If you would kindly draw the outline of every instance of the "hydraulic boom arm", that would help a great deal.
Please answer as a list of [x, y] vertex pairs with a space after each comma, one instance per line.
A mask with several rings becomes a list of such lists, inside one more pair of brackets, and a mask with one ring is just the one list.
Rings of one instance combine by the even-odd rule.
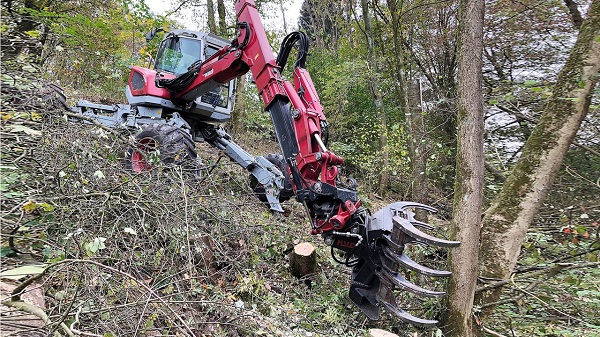
[[[312, 234], [322, 234], [327, 245], [346, 252], [346, 258], [341, 262], [353, 268], [350, 298], [370, 319], [379, 319], [379, 305], [403, 320], [414, 324], [427, 326], [437, 324], [434, 320], [419, 319], [399, 309], [393, 296], [393, 289], [407, 290], [422, 296], [441, 296], [444, 292], [434, 292], [419, 287], [404, 279], [396, 270], [401, 266], [431, 276], [449, 276], [448, 272], [434, 270], [414, 262], [403, 253], [405, 245], [413, 242], [446, 247], [457, 246], [458, 242], [438, 239], [423, 232], [419, 229], [432, 229], [429, 225], [415, 220], [412, 209], [419, 208], [435, 211], [428, 206], [404, 202], [391, 204], [372, 215], [362, 207], [357, 195], [356, 184], [353, 180], [343, 183], [338, 176], [338, 167], [344, 160], [326, 148], [327, 123], [316, 91], [309, 74], [304, 65], [308, 51], [308, 40], [303, 32], [295, 32], [287, 36], [276, 60], [268, 42], [266, 34], [253, 0], [237, 0], [235, 6], [237, 17], [238, 35], [229, 46], [224, 47], [204, 62], [192, 66], [189, 71], [173, 79], [164, 78], [158, 80], [158, 85], [169, 90], [174, 103], [182, 105], [191, 102], [203, 93], [246, 73], [251, 72], [266, 109], [270, 114], [281, 150], [288, 168], [296, 200], [304, 205], [310, 218]], [[298, 57], [293, 70], [293, 84], [283, 78], [281, 72], [285, 66], [289, 51], [298, 41], [300, 46]]]

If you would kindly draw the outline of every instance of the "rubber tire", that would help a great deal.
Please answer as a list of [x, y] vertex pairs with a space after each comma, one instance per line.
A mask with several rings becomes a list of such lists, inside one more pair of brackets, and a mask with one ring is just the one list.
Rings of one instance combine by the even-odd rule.
[[[279, 169], [283, 174], [285, 178], [284, 187], [279, 196], [279, 202], [284, 202], [290, 199], [294, 195], [287, 163], [285, 161], [283, 155], [279, 154], [268, 154], [265, 158]], [[259, 184], [257, 178], [250, 174], [250, 184], [253, 189], [254, 193], [261, 202], [267, 203], [268, 201], [265, 195], [265, 190], [263, 185]]]
[[139, 144], [135, 147], [129, 146], [126, 151], [124, 162], [125, 168], [131, 171], [139, 173], [150, 170], [152, 167], [150, 163], [144, 163], [143, 154], [137, 149], [142, 149], [149, 152], [156, 149], [159, 150], [161, 162], [167, 166], [183, 166], [184, 170], [195, 175], [199, 175], [199, 162], [197, 154], [195, 150], [195, 144], [191, 136], [187, 130], [167, 124], [142, 125], [142, 131], [136, 135], [136, 140]]

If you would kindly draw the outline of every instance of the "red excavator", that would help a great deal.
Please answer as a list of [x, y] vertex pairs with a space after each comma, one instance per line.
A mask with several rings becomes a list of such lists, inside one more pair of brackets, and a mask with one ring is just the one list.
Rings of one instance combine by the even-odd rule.
[[[417, 263], [407, 256], [405, 247], [410, 243], [443, 247], [459, 246], [459, 242], [440, 239], [423, 232], [434, 228], [415, 219], [416, 208], [434, 212], [430, 206], [409, 202], [393, 203], [373, 214], [362, 206], [357, 194], [357, 183], [352, 179], [342, 180], [337, 173], [343, 159], [327, 149], [328, 125], [315, 88], [305, 65], [310, 42], [303, 32], [294, 32], [286, 36], [275, 59], [253, 0], [236, 0], [237, 36], [230, 42], [212, 34], [185, 30], [174, 30], [167, 33], [159, 46], [153, 69], [133, 66], [125, 92], [129, 104], [112, 106], [80, 101], [72, 110], [108, 126], [140, 129], [136, 137], [136, 145], [128, 148], [124, 165], [136, 172], [149, 171], [157, 158], [168, 165], [180, 165], [193, 173], [199, 170], [195, 142], [204, 141], [221, 150], [232, 160], [248, 170], [255, 185], [254, 191], [273, 211], [282, 212], [281, 203], [293, 197], [305, 207], [311, 226], [311, 234], [322, 236], [337, 262], [352, 268], [349, 298], [372, 320], [379, 319], [381, 306], [405, 322], [422, 326], [434, 326], [438, 321], [418, 318], [399, 308], [393, 293], [395, 289], [427, 297], [441, 297], [444, 293], [422, 288], [408, 281], [397, 270], [403, 268], [434, 277], [448, 277], [450, 272], [432, 269]], [[235, 79], [250, 71], [264, 104], [265, 110], [270, 114], [282, 154], [254, 157], [237, 145], [223, 129], [214, 125], [229, 120], [232, 105]], [[293, 84], [282, 76], [290, 51], [298, 45], [297, 59], [293, 67]], [[155, 29], [146, 36], [149, 41], [157, 34]]]

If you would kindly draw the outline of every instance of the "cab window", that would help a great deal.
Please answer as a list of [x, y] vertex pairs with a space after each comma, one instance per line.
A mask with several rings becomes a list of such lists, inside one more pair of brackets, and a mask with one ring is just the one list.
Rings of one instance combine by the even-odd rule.
[[198, 40], [181, 37], [171, 37], [161, 42], [157, 56], [155, 66], [155, 70], [169, 72], [178, 75], [187, 72], [190, 65], [201, 59], [202, 45], [202, 41]]

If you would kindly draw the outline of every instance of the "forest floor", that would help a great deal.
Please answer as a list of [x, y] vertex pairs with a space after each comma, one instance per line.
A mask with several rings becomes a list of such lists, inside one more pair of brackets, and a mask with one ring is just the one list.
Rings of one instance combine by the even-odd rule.
[[[417, 329], [385, 315], [379, 322], [371, 322], [348, 300], [349, 270], [335, 262], [319, 236], [311, 236], [303, 208], [291, 201], [284, 204], [285, 214], [272, 214], [251, 192], [246, 172], [204, 143], [197, 146], [204, 163], [201, 178], [193, 178], [180, 169], [156, 164], [152, 171], [137, 175], [123, 169], [122, 160], [132, 135], [126, 130], [116, 132], [89, 124], [67, 122], [54, 95], [41, 94], [34, 71], [26, 69], [22, 72], [2, 74], [2, 201], [2, 318], [2, 335], [23, 336], [70, 335], [97, 336], [366, 336], [370, 328], [380, 328], [405, 336], [442, 336], [439, 329]], [[564, 231], [533, 230], [524, 246], [519, 272], [511, 282], [489, 328], [507, 336], [599, 336], [600, 272], [597, 267], [599, 204], [587, 207], [555, 210], [550, 218], [558, 218]], [[299, 280], [290, 275], [288, 255], [295, 243], [310, 242], [318, 251], [319, 271]], [[278, 153], [278, 146], [270, 136], [248, 132], [237, 140], [253, 154]], [[443, 313], [443, 300], [419, 302], [404, 296], [405, 307], [431, 319]], [[373, 194], [364, 195], [374, 209], [395, 199], [381, 200]]]

